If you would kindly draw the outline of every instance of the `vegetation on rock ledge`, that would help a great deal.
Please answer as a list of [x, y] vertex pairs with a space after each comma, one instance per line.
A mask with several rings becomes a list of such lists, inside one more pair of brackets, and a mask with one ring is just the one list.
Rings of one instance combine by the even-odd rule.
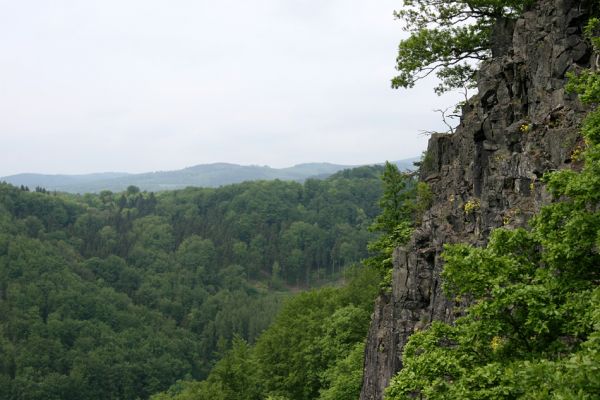
[[[582, 101], [595, 108], [585, 120], [582, 131], [587, 147], [583, 154], [585, 162], [582, 171], [566, 170], [548, 174], [545, 179], [548, 188], [558, 201], [543, 208], [532, 222], [530, 231], [497, 229], [484, 249], [465, 245], [447, 246], [444, 255], [446, 262], [444, 274], [446, 292], [450, 295], [459, 295], [471, 299], [465, 315], [450, 325], [435, 321], [428, 330], [413, 334], [404, 350], [404, 366], [388, 388], [386, 399], [390, 400], [419, 398], [428, 399], [597, 399], [600, 392], [600, 151], [599, 119], [600, 73], [591, 70], [570, 77], [570, 87], [580, 91]], [[592, 19], [587, 30], [588, 35], [595, 31], [599, 21]], [[599, 45], [597, 37], [589, 37], [595, 44]]]

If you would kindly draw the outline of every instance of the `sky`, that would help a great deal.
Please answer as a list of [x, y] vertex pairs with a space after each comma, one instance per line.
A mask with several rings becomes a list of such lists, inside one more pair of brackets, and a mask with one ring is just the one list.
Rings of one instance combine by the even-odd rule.
[[208, 0], [0, 0], [0, 177], [25, 172], [77, 174], [106, 171], [141, 172], [178, 169], [199, 164], [219, 162], [285, 167], [305, 162], [328, 162], [350, 165], [366, 164], [418, 156], [426, 148], [427, 138], [420, 131], [444, 129], [436, 109], [448, 107], [458, 101], [458, 95], [436, 96], [431, 89], [436, 82], [425, 82], [410, 90], [391, 90], [398, 41], [406, 35], [392, 13], [402, 3], [397, 0]]

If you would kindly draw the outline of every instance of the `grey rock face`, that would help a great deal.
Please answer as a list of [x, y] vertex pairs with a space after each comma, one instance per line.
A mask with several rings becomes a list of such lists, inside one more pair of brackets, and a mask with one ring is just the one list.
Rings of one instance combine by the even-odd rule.
[[460, 126], [453, 135], [433, 135], [429, 142], [428, 153], [421, 171], [420, 179], [429, 185], [434, 196], [433, 204], [407, 246], [395, 250], [392, 293], [380, 296], [376, 303], [366, 349], [361, 400], [379, 400], [393, 375], [402, 368], [402, 348], [412, 333], [427, 326], [433, 320], [452, 322], [465, 304], [456, 304], [442, 293], [440, 275], [443, 265], [440, 255], [446, 243], [464, 242], [483, 246], [492, 229], [503, 226], [521, 227], [541, 206], [550, 200], [539, 181], [545, 172], [561, 168], [578, 168], [577, 162], [571, 159], [572, 152], [582, 142], [577, 130], [585, 112], [575, 96], [565, 93], [565, 72], [590, 63], [591, 51], [582, 37], [582, 27], [587, 19], [585, 3], [572, 0], [540, 0], [517, 21], [503, 21], [496, 27], [496, 36], [501, 38], [493, 50], [493, 58], [481, 65], [478, 80], [478, 93], [464, 106]]

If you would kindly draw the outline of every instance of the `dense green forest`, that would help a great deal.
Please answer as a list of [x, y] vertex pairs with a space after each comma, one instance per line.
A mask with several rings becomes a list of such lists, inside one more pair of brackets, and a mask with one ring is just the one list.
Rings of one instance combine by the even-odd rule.
[[356, 400], [361, 390], [364, 347], [374, 300], [381, 290], [388, 290], [387, 273], [391, 264], [391, 251], [397, 246], [405, 242], [424, 202], [423, 190], [418, 189], [413, 176], [401, 173], [396, 166], [387, 163], [382, 174], [383, 192], [379, 201], [381, 211], [369, 228], [382, 234], [368, 244], [372, 252], [364, 264], [349, 271], [346, 284], [341, 287], [327, 287], [305, 292], [287, 301], [271, 326], [251, 345], [241, 338], [234, 338], [233, 346], [215, 366], [206, 381], [180, 381], [164, 393], [152, 397], [153, 400], [256, 400], [264, 399], [279, 400], [291, 399], [298, 400]]
[[[171, 387], [177, 380], [205, 378], [216, 360], [253, 342], [271, 322], [285, 298], [296, 291], [340, 280], [348, 267], [367, 256], [366, 243], [376, 235], [368, 230], [379, 210], [378, 200], [383, 192], [380, 177], [384, 167], [364, 167], [340, 172], [325, 180], [308, 180], [304, 184], [278, 181], [245, 183], [214, 189], [191, 188], [154, 194], [131, 187], [125, 192], [78, 196], [0, 184], [0, 399], [142, 399]], [[298, 299], [329, 305], [314, 312], [330, 314], [340, 301], [350, 314], [339, 318], [369, 318], [365, 300], [355, 300], [349, 292], [345, 298], [333, 289], [325, 289], [322, 295], [305, 294]]]
[[183, 381], [176, 384], [168, 392], [151, 397], [155, 400], [229, 400], [292, 399], [353, 400], [358, 398], [361, 386], [364, 344], [369, 324], [373, 300], [377, 295], [381, 276], [376, 270], [368, 268], [354, 271], [348, 285], [341, 288], [324, 288], [303, 293], [287, 302], [273, 324], [260, 337], [254, 347], [239, 338], [234, 339], [233, 347], [216, 365], [207, 380], [199, 382]]

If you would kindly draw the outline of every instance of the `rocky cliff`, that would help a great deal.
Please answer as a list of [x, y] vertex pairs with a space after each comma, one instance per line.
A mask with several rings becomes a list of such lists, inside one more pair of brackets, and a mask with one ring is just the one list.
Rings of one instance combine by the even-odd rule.
[[450, 135], [432, 135], [419, 179], [429, 184], [434, 197], [433, 204], [407, 246], [395, 250], [392, 291], [379, 297], [376, 303], [366, 349], [363, 384], [361, 400], [382, 399], [384, 390], [391, 378], [402, 366], [402, 349], [408, 338], [414, 331], [425, 328], [432, 320], [452, 321], [463, 305], [445, 297], [441, 289], [440, 274], [444, 266], [440, 256], [445, 243], [465, 242], [477, 245], [483, 245], [491, 230], [501, 226], [521, 226], [549, 199], [540, 181], [545, 172], [561, 168], [578, 168], [577, 160], [572, 156], [581, 142], [577, 129], [585, 112], [575, 96], [565, 92], [565, 74], [570, 70], [590, 64], [591, 51], [582, 37], [582, 28], [588, 18], [586, 2], [571, 0], [540, 0], [517, 21], [499, 21], [496, 27], [492, 58], [481, 65], [478, 80], [478, 93], [464, 106], [460, 124], [455, 133]]

